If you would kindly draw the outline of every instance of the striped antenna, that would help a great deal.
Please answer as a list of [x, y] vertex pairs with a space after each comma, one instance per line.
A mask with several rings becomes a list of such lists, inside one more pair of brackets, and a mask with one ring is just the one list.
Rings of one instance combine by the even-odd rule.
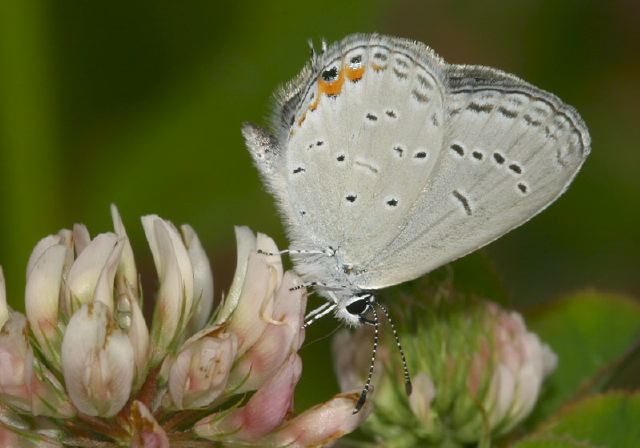
[[353, 414], [355, 414], [359, 412], [365, 403], [367, 395], [369, 391], [373, 374], [379, 340], [379, 322], [377, 312], [373, 306], [371, 309], [373, 313], [374, 339], [372, 354], [367, 379], [359, 398], [354, 409]]
[[376, 302], [376, 305], [380, 307], [385, 315], [392, 329], [393, 334], [395, 339], [396, 345], [400, 353], [403, 367], [404, 378], [405, 382], [405, 389], [407, 396], [411, 395], [412, 389], [412, 385], [407, 365], [406, 358], [397, 333], [395, 325], [389, 314], [388, 310], [381, 304]]

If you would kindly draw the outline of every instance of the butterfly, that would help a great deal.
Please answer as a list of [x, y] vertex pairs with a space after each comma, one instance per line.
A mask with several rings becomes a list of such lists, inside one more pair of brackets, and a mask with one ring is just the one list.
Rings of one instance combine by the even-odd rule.
[[313, 286], [328, 302], [308, 315], [307, 323], [333, 312], [337, 318], [352, 326], [373, 322], [366, 316], [372, 311], [377, 326], [375, 291], [416, 278], [488, 244], [541, 212], [566, 190], [590, 152], [590, 137], [585, 124], [576, 111], [551, 94], [512, 75], [490, 67], [448, 64], [426, 45], [406, 39], [374, 34], [354, 34], [315, 53], [299, 75], [277, 92], [271, 132], [246, 123], [242, 131], [248, 148], [267, 188], [274, 196], [285, 221], [292, 248], [289, 252], [295, 269], [305, 282], [300, 287]]

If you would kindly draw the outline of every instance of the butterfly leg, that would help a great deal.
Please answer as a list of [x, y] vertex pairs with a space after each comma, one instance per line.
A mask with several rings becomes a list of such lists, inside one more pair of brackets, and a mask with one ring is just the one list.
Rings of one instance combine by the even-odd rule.
[[303, 329], [309, 326], [316, 321], [320, 319], [326, 315], [331, 312], [336, 308], [337, 304], [330, 302], [326, 302], [326, 303], [308, 313], [304, 320]]
[[270, 256], [288, 254], [299, 255], [297, 254], [308, 255], [325, 255], [331, 257], [335, 255], [335, 250], [331, 246], [326, 249], [322, 250], [288, 249], [277, 252], [267, 252], [260, 249], [257, 250], [258, 253], [263, 255]]
[[322, 287], [328, 287], [325, 283], [314, 281], [310, 282], [308, 282], [289, 288], [289, 291], [295, 291], [301, 289], [303, 289], [309, 287], [313, 287], [317, 286]]
[[305, 288], [312, 287], [317, 287], [325, 289], [331, 291], [337, 291], [346, 289], [350, 288], [348, 286], [344, 285], [329, 286], [328, 284], [322, 282], [316, 281], [312, 281], [310, 282], [306, 282], [296, 286], [289, 288], [289, 291], [293, 291]]

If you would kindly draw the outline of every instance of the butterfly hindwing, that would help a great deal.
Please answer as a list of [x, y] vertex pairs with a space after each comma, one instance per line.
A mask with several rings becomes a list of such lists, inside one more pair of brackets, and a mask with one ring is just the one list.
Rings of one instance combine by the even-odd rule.
[[485, 245], [528, 220], [548, 206], [566, 189], [589, 153], [589, 135], [583, 122], [573, 108], [564, 104], [556, 97], [510, 75], [485, 67], [447, 66], [448, 87], [445, 133], [440, 160], [424, 194], [393, 242], [368, 263], [368, 271], [360, 281], [368, 287], [376, 288], [409, 280]]

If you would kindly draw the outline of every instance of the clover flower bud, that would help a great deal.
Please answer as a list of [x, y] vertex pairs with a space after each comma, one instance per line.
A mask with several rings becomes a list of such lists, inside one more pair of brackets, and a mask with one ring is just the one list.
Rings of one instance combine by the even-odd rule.
[[187, 334], [191, 335], [202, 329], [210, 317], [214, 302], [214, 285], [210, 262], [195, 231], [189, 225], [181, 225], [181, 231], [193, 269], [194, 283], [194, 309], [190, 320], [187, 327]]
[[[372, 396], [376, 405], [371, 418], [363, 427], [382, 441], [401, 431], [406, 443], [416, 445], [446, 443], [454, 446], [477, 442], [487, 442], [506, 433], [525, 419], [536, 403], [543, 381], [554, 369], [557, 363], [555, 354], [532, 333], [528, 331], [519, 313], [503, 310], [494, 303], [473, 299], [446, 296], [438, 298], [431, 308], [418, 302], [411, 304], [412, 312], [403, 314], [400, 335], [413, 379], [413, 392], [408, 398], [400, 385], [403, 381], [403, 371], [395, 356], [395, 342], [391, 337], [380, 347], [379, 356], [385, 368], [377, 368], [374, 382], [378, 387]], [[350, 388], [365, 378], [368, 359], [361, 354], [369, 352], [369, 328], [359, 328], [352, 337], [345, 331], [335, 336], [334, 349], [338, 379], [343, 388]]]
[[151, 337], [153, 344], [153, 352], [151, 356], [151, 364], [156, 366], [169, 350], [173, 350], [182, 342], [183, 332], [189, 320], [193, 299], [193, 284], [194, 278], [192, 265], [187, 251], [175, 227], [170, 223], [154, 215], [142, 217], [143, 226], [149, 243], [160, 282], [151, 330]]
[[356, 393], [343, 394], [293, 417], [293, 396], [302, 371], [302, 361], [298, 353], [304, 339], [303, 318], [306, 305], [306, 292], [292, 288], [301, 281], [293, 272], [284, 272], [274, 240], [243, 227], [236, 228], [238, 251], [237, 270], [228, 293], [214, 308], [213, 283], [209, 261], [193, 228], [184, 225], [180, 234], [173, 224], [152, 214], [141, 219], [159, 278], [150, 331], [143, 313], [143, 301], [131, 245], [117, 209], [112, 205], [113, 232], [102, 233], [92, 239], [88, 229], [81, 224], [42, 239], [34, 249], [27, 265], [26, 317], [8, 308], [3, 277], [0, 269], [0, 446], [40, 447], [85, 446], [131, 446], [139, 448], [163, 448], [171, 446], [209, 446], [212, 440], [227, 445], [294, 447], [325, 445], [356, 428], [370, 411], [370, 406], [353, 416]]
[[156, 420], [153, 415], [149, 410], [142, 402], [135, 400], [131, 407], [131, 418], [133, 433], [131, 444], [131, 448], [170, 448], [170, 443], [166, 433]]
[[208, 406], [225, 391], [230, 372], [237, 353], [237, 339], [234, 333], [224, 332], [224, 327], [217, 327], [205, 330], [191, 338], [183, 345], [179, 353], [174, 357], [168, 357], [163, 366], [164, 375], [167, 379], [169, 394], [171, 401], [171, 406], [177, 409], [195, 409]]
[[134, 376], [134, 353], [130, 340], [121, 330], [117, 329], [115, 323], [112, 319], [108, 307], [101, 302], [93, 302], [82, 306], [72, 317], [67, 327], [62, 344], [61, 351], [64, 379], [70, 397], [75, 406], [83, 413], [91, 416], [110, 417], [120, 411], [129, 399]]

